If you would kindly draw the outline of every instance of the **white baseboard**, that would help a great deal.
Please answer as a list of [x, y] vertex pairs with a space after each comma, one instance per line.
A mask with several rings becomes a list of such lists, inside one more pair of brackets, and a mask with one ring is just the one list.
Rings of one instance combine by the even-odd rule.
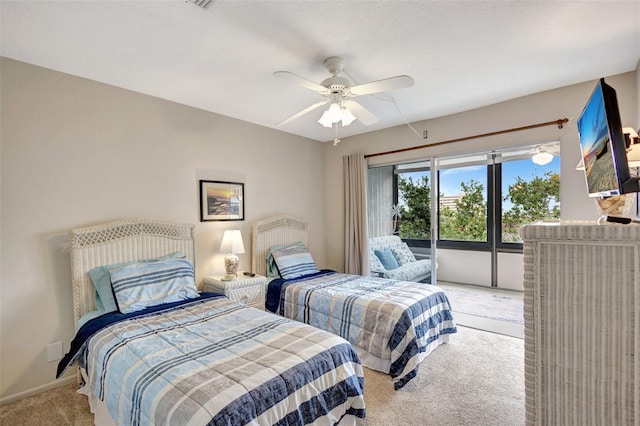
[[39, 394], [46, 391], [72, 383], [75, 383], [77, 380], [76, 375], [70, 375], [72, 376], [62, 378], [34, 388], [29, 389], [25, 391], [14, 394], [0, 399], [0, 405], [8, 404], [22, 399], [31, 396]]

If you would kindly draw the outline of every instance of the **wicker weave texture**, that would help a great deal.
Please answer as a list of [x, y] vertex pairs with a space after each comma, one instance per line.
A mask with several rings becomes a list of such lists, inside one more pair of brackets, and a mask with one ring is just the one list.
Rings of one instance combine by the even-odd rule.
[[231, 299], [239, 302], [248, 305], [264, 310], [265, 308], [266, 284], [267, 282], [265, 276], [257, 276], [253, 278], [247, 278], [230, 281], [224, 281], [207, 277], [203, 279], [205, 286], [205, 291], [219, 292], [225, 294]]
[[635, 226], [570, 224], [565, 226], [527, 225], [521, 232], [525, 239], [524, 254], [525, 268], [524, 285], [526, 418], [528, 425], [640, 425], [640, 340], [640, 227]]
[[74, 317], [76, 321], [85, 313], [95, 309], [95, 291], [88, 275], [89, 271], [98, 266], [157, 257], [178, 251], [182, 252], [192, 263], [195, 269], [195, 225], [169, 222], [155, 219], [125, 219], [92, 226], [72, 229], [70, 232], [72, 281], [74, 309]]
[[309, 225], [306, 221], [292, 216], [284, 215], [280, 215], [261, 220], [254, 223], [252, 227], [252, 270], [255, 274], [266, 276], [266, 259], [269, 248], [276, 245], [283, 244], [290, 244], [301, 241], [308, 245], [308, 233]]

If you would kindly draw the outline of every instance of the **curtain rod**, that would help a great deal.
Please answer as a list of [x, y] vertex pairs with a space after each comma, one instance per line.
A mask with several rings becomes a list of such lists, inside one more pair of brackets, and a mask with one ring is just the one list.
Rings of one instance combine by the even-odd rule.
[[520, 127], [497, 131], [454, 139], [442, 141], [434, 143], [388, 151], [364, 155], [365, 159], [371, 157], [386, 155], [403, 152], [437, 146], [451, 143], [464, 141], [472, 139], [480, 138], [525, 130], [552, 125], [557, 125], [559, 129], [562, 129], [564, 124], [566, 124], [569, 120], [568, 118], [564, 118], [553, 121], [546, 122]]

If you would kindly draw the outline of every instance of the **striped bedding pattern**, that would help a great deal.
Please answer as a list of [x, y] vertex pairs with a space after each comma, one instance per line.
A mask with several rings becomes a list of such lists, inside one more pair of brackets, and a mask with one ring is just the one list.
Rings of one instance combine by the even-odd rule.
[[95, 396], [104, 401], [116, 424], [137, 425], [232, 425], [355, 424], [355, 417], [364, 417], [363, 379], [362, 367], [352, 346], [339, 337], [315, 328], [221, 298], [189, 301], [170, 311], [139, 316], [112, 324], [94, 334], [88, 340], [80, 364], [86, 366], [89, 384]]
[[[388, 373], [393, 378], [395, 390], [401, 388], [416, 375], [420, 363], [432, 350], [449, 339], [449, 335], [457, 331], [446, 294], [435, 285], [329, 272], [283, 282], [280, 294], [280, 315], [306, 323], [338, 335], [349, 341], [355, 346], [376, 358], [388, 361]], [[381, 369], [367, 363], [367, 357], [362, 356], [363, 364], [375, 369]]]
[[271, 253], [281, 277], [286, 279], [299, 277], [318, 272], [314, 261], [306, 246], [301, 246], [296, 244], [291, 246], [277, 250], [272, 250]]
[[186, 259], [171, 259], [162, 261], [134, 263], [109, 270], [113, 290], [120, 313], [127, 313], [137, 311], [155, 305], [198, 297], [197, 290], [194, 279], [194, 272], [190, 261]]

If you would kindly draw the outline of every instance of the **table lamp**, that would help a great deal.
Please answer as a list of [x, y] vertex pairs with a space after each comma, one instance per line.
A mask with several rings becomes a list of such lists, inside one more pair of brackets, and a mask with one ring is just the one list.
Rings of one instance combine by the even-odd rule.
[[225, 262], [225, 276], [221, 279], [228, 282], [236, 279], [239, 262], [239, 258], [236, 253], [244, 253], [245, 251], [240, 230], [225, 230], [220, 248], [220, 253], [227, 253], [224, 258]]

